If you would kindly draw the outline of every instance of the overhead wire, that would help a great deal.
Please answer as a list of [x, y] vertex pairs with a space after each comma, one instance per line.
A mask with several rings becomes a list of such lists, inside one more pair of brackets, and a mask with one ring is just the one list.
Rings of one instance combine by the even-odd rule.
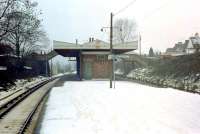
[[[172, 2], [174, 1], [172, 0], [170, 0], [166, 2], [160, 6], [151, 11], [150, 12], [150, 13], [144, 16], [141, 20], [142, 21], [146, 20], [145, 21], [148, 19], [154, 14], [167, 6]], [[140, 27], [141, 29], [141, 26]]]
[[154, 14], [158, 11], [159, 11], [169, 5], [172, 1], [173, 0], [170, 0], [160, 6], [151, 11], [150, 13], [145, 16], [144, 17], [142, 20], [145, 20], [149, 18], [150, 17], [152, 17], [150, 16]]
[[124, 7], [119, 10], [115, 13], [113, 14], [116, 15], [124, 11], [131, 6], [137, 1], [135, 0], [133, 0]]

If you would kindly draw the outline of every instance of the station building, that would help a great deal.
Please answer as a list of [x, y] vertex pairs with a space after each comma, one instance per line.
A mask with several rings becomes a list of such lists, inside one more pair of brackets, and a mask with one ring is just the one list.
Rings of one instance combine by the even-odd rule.
[[[110, 44], [106, 42], [97, 39], [95, 40], [91, 39], [87, 42], [82, 44], [75, 43], [71, 43], [59, 41], [53, 41], [53, 48], [58, 54], [63, 56], [66, 57], [75, 57], [77, 65], [77, 76], [80, 80], [85, 79], [107, 79], [110, 77], [111, 67], [111, 60], [109, 60], [110, 50]], [[138, 45], [137, 41], [132, 41], [134, 42], [129, 42], [121, 44], [113, 44], [113, 54], [120, 54], [131, 51], [136, 50]]]

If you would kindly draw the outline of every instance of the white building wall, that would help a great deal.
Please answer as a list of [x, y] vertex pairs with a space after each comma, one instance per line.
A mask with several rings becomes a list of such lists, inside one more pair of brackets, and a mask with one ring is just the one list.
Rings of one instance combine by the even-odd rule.
[[190, 54], [195, 53], [195, 50], [192, 43], [191, 39], [190, 39], [187, 46], [186, 51], [187, 54]]

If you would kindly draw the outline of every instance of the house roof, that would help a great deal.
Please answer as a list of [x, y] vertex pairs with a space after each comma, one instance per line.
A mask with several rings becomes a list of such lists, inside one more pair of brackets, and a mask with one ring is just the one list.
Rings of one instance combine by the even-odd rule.
[[195, 44], [200, 44], [200, 38], [198, 33], [196, 33], [194, 37], [191, 37], [191, 39], [194, 45]]
[[200, 48], [200, 38], [198, 33], [196, 33], [195, 36], [190, 37], [187, 41], [186, 39], [184, 43], [180, 42], [179, 42], [176, 44], [175, 45], [173, 48], [169, 48], [166, 50], [166, 54], [174, 54], [172, 53], [178, 54], [182, 54], [186, 52], [186, 49], [195, 49]]
[[180, 42], [176, 43], [178, 44], [174, 44], [176, 45], [172, 48], [167, 48], [166, 53], [167, 53], [176, 52], [174, 53], [179, 52], [184, 52], [187, 47], [187, 44]]
[[[189, 39], [191, 42], [193, 46], [193, 48], [196, 48], [194, 49], [199, 48], [200, 48], [200, 38], [198, 33], [196, 33], [195, 36], [189, 38]], [[189, 43], [189, 42], [188, 41], [188, 43]]]
[[200, 44], [200, 37], [190, 37], [190, 39], [192, 42], [192, 44]]
[[176, 44], [175, 43], [174, 49], [177, 51], [183, 51], [187, 48], [187, 44], [180, 42]]

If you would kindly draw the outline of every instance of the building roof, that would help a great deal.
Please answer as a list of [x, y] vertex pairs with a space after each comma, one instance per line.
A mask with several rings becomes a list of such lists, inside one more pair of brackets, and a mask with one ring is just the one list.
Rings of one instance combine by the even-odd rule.
[[[59, 53], [59, 51], [63, 53], [65, 53], [67, 51], [72, 53], [82, 51], [110, 51], [110, 44], [106, 42], [97, 39], [95, 40], [81, 44], [71, 43], [59, 41], [53, 41], [53, 49], [57, 52]], [[138, 42], [136, 41], [132, 41], [134, 42], [128, 42], [121, 44], [113, 44], [113, 52], [115, 53], [119, 53], [128, 52], [134, 50], [136, 50], [138, 46]]]
[[189, 39], [191, 42], [193, 46], [193, 48], [200, 48], [200, 38], [198, 33], [196, 33], [195, 36], [190, 37]]
[[166, 53], [167, 53], [176, 52], [174, 53], [179, 52], [184, 52], [187, 47], [187, 44], [185, 43], [179, 42], [176, 44], [175, 45], [173, 48], [167, 48]]
[[191, 40], [193, 44], [200, 44], [200, 38], [192, 37], [190, 37], [190, 41]]
[[182, 54], [186, 53], [186, 49], [200, 49], [200, 38], [198, 33], [196, 33], [195, 36], [190, 37], [187, 41], [186, 39], [184, 43], [180, 42], [179, 42], [176, 44], [175, 45], [173, 48], [169, 48], [166, 50], [166, 54], [172, 54], [170, 55], [175, 54], [181, 55], [179, 54], [184, 55]]
[[174, 47], [175, 51], [184, 52], [184, 51], [187, 47], [187, 44], [180, 42], [177, 43], [177, 45], [176, 43]]
[[[71, 43], [59, 41], [55, 41], [54, 39], [53, 44], [53, 48], [56, 49], [68, 49], [85, 50], [89, 50], [93, 49], [91, 50], [105, 49], [109, 50], [110, 49], [110, 45], [109, 43], [96, 39], [98, 40], [91, 41], [93, 42], [88, 42], [81, 44]], [[124, 49], [132, 51], [130, 50], [136, 50], [138, 46], [137, 45], [137, 41], [132, 41], [134, 42], [128, 42], [121, 44], [122, 43], [118, 44], [113, 44], [113, 49]]]

